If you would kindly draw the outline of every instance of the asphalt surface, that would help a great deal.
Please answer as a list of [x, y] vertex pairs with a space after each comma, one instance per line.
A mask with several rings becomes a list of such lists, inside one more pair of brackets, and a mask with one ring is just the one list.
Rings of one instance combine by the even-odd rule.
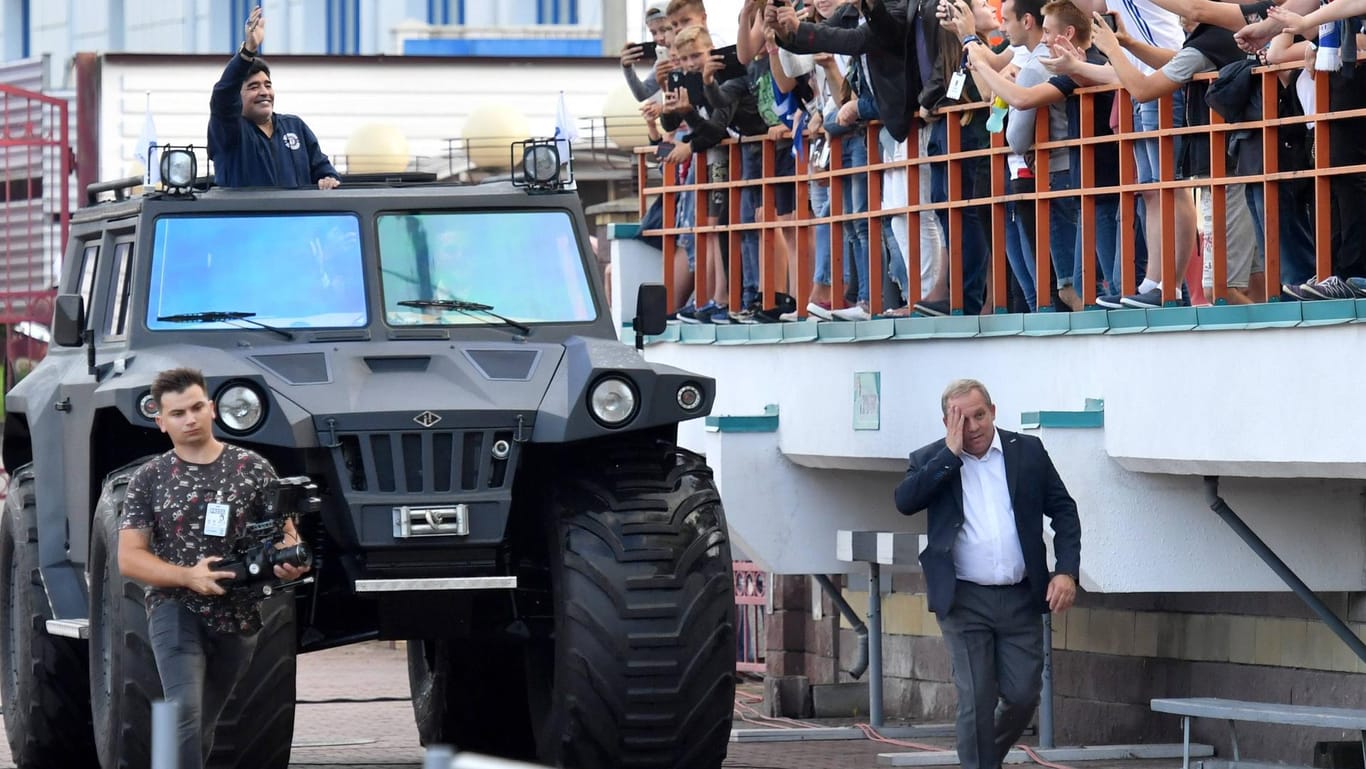
[[[421, 769], [424, 753], [419, 744], [408, 695], [405, 650], [398, 644], [375, 642], [306, 655], [299, 659], [298, 703], [291, 769]], [[724, 769], [875, 769], [878, 754], [911, 749], [867, 740], [764, 743], [731, 743]], [[737, 713], [760, 723], [745, 723], [737, 716], [736, 726], [749, 728], [766, 724], [753, 710], [762, 687], [755, 682], [742, 685]], [[1160, 761], [1087, 762], [1084, 769], [1172, 769], [1180, 765], [1179, 759]], [[0, 769], [14, 768], [6, 741], [0, 740]], [[920, 743], [951, 748], [949, 739], [924, 739]]]

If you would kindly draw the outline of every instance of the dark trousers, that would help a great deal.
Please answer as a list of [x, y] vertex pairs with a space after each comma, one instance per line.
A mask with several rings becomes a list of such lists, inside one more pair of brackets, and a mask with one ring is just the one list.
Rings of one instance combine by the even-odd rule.
[[[1334, 175], [1330, 183], [1332, 212], [1332, 253], [1333, 273], [1341, 278], [1366, 277], [1366, 175], [1360, 174]], [[1332, 120], [1329, 141], [1331, 165], [1336, 167], [1366, 163], [1366, 146], [1358, 139], [1366, 128], [1366, 118]], [[1330, 111], [1359, 109], [1366, 106], [1366, 67], [1359, 64], [1349, 74], [1347, 64], [1342, 73], [1329, 73], [1330, 93]]]
[[153, 651], [166, 699], [177, 703], [177, 739], [180, 769], [203, 769], [212, 748], [215, 726], [239, 678], [249, 667], [260, 634], [242, 635], [209, 631], [200, 619], [176, 602], [166, 602], [149, 612], [148, 622]]
[[1037, 706], [1042, 684], [1043, 644], [1041, 616], [1033, 606], [1028, 582], [1006, 587], [984, 586], [959, 580], [952, 608], [938, 619], [951, 659], [952, 673], [958, 697], [958, 711], [956, 723], [958, 758], [963, 769], [999, 769], [1006, 754], [1028, 725]]

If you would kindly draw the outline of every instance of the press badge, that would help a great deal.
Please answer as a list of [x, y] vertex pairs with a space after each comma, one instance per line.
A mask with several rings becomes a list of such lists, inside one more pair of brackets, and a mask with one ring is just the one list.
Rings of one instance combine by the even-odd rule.
[[966, 80], [965, 74], [961, 70], [953, 73], [946, 90], [946, 98], [953, 100], [958, 100], [962, 95]]
[[204, 534], [208, 536], [224, 537], [227, 533], [231, 509], [231, 505], [226, 503], [209, 503], [206, 507], [206, 512], [204, 528]]

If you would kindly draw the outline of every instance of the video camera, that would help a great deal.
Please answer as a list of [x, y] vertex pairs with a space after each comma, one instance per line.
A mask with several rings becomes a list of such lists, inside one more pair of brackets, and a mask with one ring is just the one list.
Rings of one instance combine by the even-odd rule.
[[317, 495], [317, 487], [307, 475], [273, 479], [265, 488], [264, 519], [247, 523], [245, 536], [239, 540], [233, 552], [215, 566], [215, 570], [232, 572], [235, 576], [220, 581], [226, 585], [239, 585], [274, 580], [274, 567], [278, 565], [312, 566], [312, 553], [304, 542], [282, 548], [275, 547], [283, 538], [285, 520], [297, 521], [300, 515], [318, 513], [322, 502]]

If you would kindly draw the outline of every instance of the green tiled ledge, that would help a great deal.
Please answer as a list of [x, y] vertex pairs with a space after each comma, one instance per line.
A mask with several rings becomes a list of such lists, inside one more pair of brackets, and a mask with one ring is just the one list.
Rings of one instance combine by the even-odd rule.
[[746, 416], [732, 415], [714, 415], [705, 417], [705, 425], [708, 430], [712, 431], [736, 433], [751, 433], [776, 432], [779, 425], [779, 407], [775, 404], [770, 404], [765, 406], [763, 414]]
[[1094, 310], [1076, 313], [1004, 314], [969, 316], [880, 318], [859, 322], [802, 322], [777, 324], [673, 325], [663, 334], [648, 339], [649, 343], [664, 342], [731, 345], [816, 342], [827, 344], [838, 344], [890, 340], [951, 339], [982, 337], [1160, 333], [1199, 331], [1257, 330], [1266, 328], [1311, 327], [1349, 323], [1366, 323], [1366, 299], [1301, 302], [1274, 302], [1263, 304], [1148, 309]]
[[1063, 428], [1102, 428], [1104, 424], [1104, 402], [1100, 399], [1087, 399], [1082, 411], [1041, 411], [1021, 412], [1021, 427], [1025, 429], [1034, 429], [1042, 427]]

